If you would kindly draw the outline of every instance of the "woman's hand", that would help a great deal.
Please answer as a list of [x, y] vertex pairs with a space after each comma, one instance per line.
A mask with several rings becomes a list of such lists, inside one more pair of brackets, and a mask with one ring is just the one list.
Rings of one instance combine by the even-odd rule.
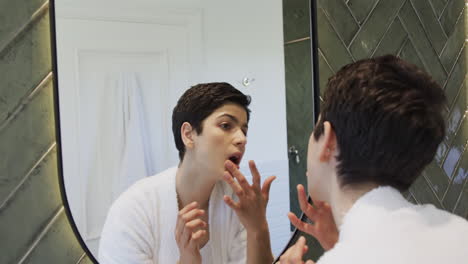
[[305, 262], [302, 260], [304, 254], [307, 252], [308, 248], [306, 244], [306, 239], [302, 236], [301, 236], [296, 243], [292, 246], [282, 255], [281, 254], [280, 260], [276, 263], [283, 264], [316, 264], [311, 260], [307, 260], [309, 261]]
[[272, 176], [268, 177], [263, 184], [262, 188], [260, 188], [261, 177], [253, 161], [249, 161], [249, 165], [253, 178], [253, 185], [249, 184], [244, 176], [231, 161], [226, 161], [225, 165], [227, 170], [224, 176], [225, 181], [229, 184], [239, 198], [239, 202], [234, 202], [230, 196], [224, 196], [224, 200], [236, 213], [240, 221], [247, 231], [247, 264], [269, 263], [273, 263], [273, 256], [271, 252], [271, 247], [269, 235], [268, 224], [266, 218], [266, 209], [269, 198], [269, 192], [271, 184], [276, 177]]
[[176, 225], [175, 236], [177, 244], [179, 249], [180, 257], [179, 263], [184, 264], [186, 263], [201, 264], [201, 256], [200, 251], [202, 238], [206, 236], [207, 232], [204, 228], [206, 228], [208, 224], [199, 218], [205, 213], [204, 210], [198, 209], [198, 205], [197, 202], [192, 202], [179, 211]]
[[314, 206], [308, 203], [304, 188], [302, 185], [298, 185], [297, 188], [299, 202], [301, 210], [305, 213], [308, 218], [314, 222], [313, 224], [303, 222], [297, 217], [292, 212], [288, 213], [288, 217], [293, 225], [300, 230], [313, 236], [318, 240], [322, 247], [326, 250], [332, 249], [338, 240], [339, 233], [335, 222], [333, 216], [330, 206], [326, 203], [322, 201], [314, 201]]
[[260, 189], [261, 177], [253, 160], [248, 162], [253, 179], [253, 183], [251, 186], [244, 176], [231, 161], [225, 161], [225, 166], [227, 170], [224, 175], [224, 180], [228, 183], [239, 198], [239, 202], [235, 202], [230, 196], [224, 196], [224, 202], [235, 211], [241, 222], [248, 232], [254, 232], [258, 230], [263, 230], [268, 229], [266, 219], [266, 208], [269, 198], [269, 192], [272, 182], [277, 178], [273, 176], [268, 177], [263, 184], [262, 188]]

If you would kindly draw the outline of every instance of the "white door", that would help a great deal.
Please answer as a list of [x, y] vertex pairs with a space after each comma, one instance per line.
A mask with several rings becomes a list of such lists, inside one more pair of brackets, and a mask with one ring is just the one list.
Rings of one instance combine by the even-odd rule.
[[[121, 15], [117, 12], [101, 17], [89, 17], [89, 13], [78, 8], [61, 10], [59, 5], [57, 9], [57, 38], [60, 111], [62, 138], [64, 181], [68, 199], [74, 219], [83, 238], [92, 252], [96, 255], [99, 237], [109, 207], [123, 189], [140, 178], [154, 174], [178, 163], [178, 156], [172, 140], [171, 121], [171, 109], [180, 95], [191, 83], [191, 66], [200, 54], [192, 54], [201, 51], [199, 43], [193, 41], [193, 35], [202, 33], [193, 32], [195, 25], [187, 26], [185, 21], [190, 21], [191, 17], [172, 16], [167, 13], [160, 16], [154, 14], [150, 17], [135, 16], [132, 20]], [[150, 150], [147, 156], [148, 174], [136, 168], [125, 178], [118, 175], [122, 169], [120, 163], [123, 155], [117, 155], [124, 145], [135, 146], [126, 141], [135, 137], [122, 138], [127, 131], [122, 131], [122, 119], [136, 111], [144, 121], [145, 134], [152, 135], [144, 138]], [[127, 104], [127, 111], [120, 99], [128, 97], [129, 89], [136, 91], [137, 97], [132, 99], [142, 104]]]

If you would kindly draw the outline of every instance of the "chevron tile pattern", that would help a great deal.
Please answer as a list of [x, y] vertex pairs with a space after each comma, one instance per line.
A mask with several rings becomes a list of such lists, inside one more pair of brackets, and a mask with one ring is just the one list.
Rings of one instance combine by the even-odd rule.
[[344, 64], [364, 58], [389, 54], [395, 54], [417, 65], [433, 76], [444, 89], [448, 98], [446, 109], [447, 121], [447, 136], [438, 151], [436, 158], [410, 190], [408, 198], [419, 203], [432, 203], [440, 208], [457, 213], [466, 218], [468, 217], [468, 212], [465, 208], [468, 201], [468, 193], [463, 192], [468, 176], [468, 160], [467, 145], [468, 141], [467, 106], [465, 35], [465, 9], [464, 0], [318, 0], [318, 30], [319, 54], [321, 63], [320, 76], [322, 83], [321, 90], [325, 89], [324, 82]]
[[[468, 219], [468, 109], [467, 86], [466, 20], [466, 8], [464, 0], [316, 0], [318, 8], [317, 12], [319, 55], [320, 90], [322, 95], [328, 78], [344, 65], [360, 59], [388, 54], [395, 54], [417, 65], [433, 76], [444, 89], [448, 99], [445, 113], [447, 128], [447, 135], [438, 150], [435, 158], [406, 194], [408, 199], [416, 203], [431, 203], [438, 207]], [[312, 128], [303, 124], [311, 120], [303, 118], [304, 110], [297, 110], [297, 102], [301, 102], [301, 106], [311, 107], [312, 103], [304, 103], [305, 94], [303, 90], [312, 88], [310, 83], [304, 89], [304, 80], [311, 79], [293, 71], [296, 67], [310, 63], [310, 52], [305, 52], [303, 46], [310, 46], [308, 13], [309, 7], [309, 0], [283, 0], [287, 103], [288, 129], [288, 145], [305, 143], [305, 135], [309, 135]], [[290, 168], [290, 183], [305, 183], [305, 176], [300, 167]], [[291, 204], [292, 210], [299, 210], [292, 205], [298, 201], [294, 192], [295, 188], [292, 184]], [[310, 256], [320, 255], [321, 249], [314, 249]]]
[[58, 160], [55, 138], [55, 128], [51, 47], [50, 39], [49, 4], [48, 0], [8, 0], [0, 2], [0, 80], [0, 163], [0, 238], [0, 263], [86, 263], [84, 251], [75, 236], [66, 216], [59, 189]]

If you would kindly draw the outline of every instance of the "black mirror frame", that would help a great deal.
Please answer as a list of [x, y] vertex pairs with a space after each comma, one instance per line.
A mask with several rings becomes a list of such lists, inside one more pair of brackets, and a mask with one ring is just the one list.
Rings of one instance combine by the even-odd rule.
[[64, 183], [63, 171], [61, 138], [60, 115], [59, 103], [58, 80], [57, 54], [56, 45], [56, 39], [55, 14], [55, 0], [49, 0], [49, 16], [51, 47], [52, 70], [53, 76], [53, 87], [54, 109], [55, 128], [57, 152], [57, 167], [58, 171], [60, 191], [61, 197], [67, 218], [75, 237], [78, 241], [87, 256], [93, 263], [99, 263], [86, 245], [78, 230], [70, 209], [67, 198]]

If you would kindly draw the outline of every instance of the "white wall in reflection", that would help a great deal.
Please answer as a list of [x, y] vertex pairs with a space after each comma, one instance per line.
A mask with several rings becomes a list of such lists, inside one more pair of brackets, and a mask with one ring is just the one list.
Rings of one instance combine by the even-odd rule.
[[[289, 201], [283, 39], [282, 0], [249, 0], [227, 1], [214, 0], [158, 1], [118, 1], [90, 2], [61, 0], [56, 2], [56, 14], [59, 91], [65, 187], [73, 216], [83, 238], [96, 256], [100, 234], [110, 204], [128, 186], [140, 178], [152, 175], [177, 164], [178, 160], [171, 129], [171, 113], [179, 96], [192, 85], [202, 82], [226, 81], [252, 97], [248, 144], [241, 170], [250, 176], [246, 161], [253, 158], [263, 176], [275, 175], [279, 178], [272, 184], [268, 213], [273, 250], [275, 254], [279, 253], [289, 238], [289, 222], [286, 215], [289, 210]], [[255, 80], [247, 86], [242, 85], [245, 78]]]

